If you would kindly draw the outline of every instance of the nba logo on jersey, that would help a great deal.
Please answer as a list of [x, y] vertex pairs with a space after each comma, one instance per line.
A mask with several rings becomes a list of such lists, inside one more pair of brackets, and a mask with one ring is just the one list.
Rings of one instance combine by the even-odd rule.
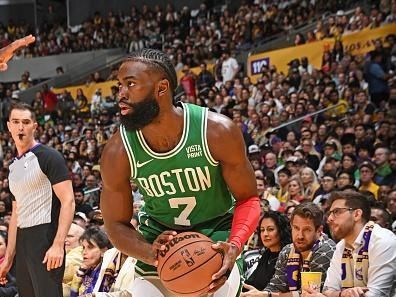
[[185, 249], [181, 251], [181, 254], [183, 258], [187, 265], [188, 266], [190, 267], [194, 265], [195, 263], [195, 262], [187, 249]]

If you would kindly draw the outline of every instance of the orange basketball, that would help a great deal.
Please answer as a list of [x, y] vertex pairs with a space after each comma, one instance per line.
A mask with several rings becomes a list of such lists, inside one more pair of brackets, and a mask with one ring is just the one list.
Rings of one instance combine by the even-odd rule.
[[206, 291], [209, 285], [212, 281], [212, 276], [222, 267], [223, 255], [211, 248], [213, 243], [210, 238], [202, 234], [195, 232], [185, 232], [177, 235], [169, 242], [166, 245], [166, 249], [158, 254], [158, 264], [157, 271], [164, 286], [170, 291], [180, 296], [197, 296]]

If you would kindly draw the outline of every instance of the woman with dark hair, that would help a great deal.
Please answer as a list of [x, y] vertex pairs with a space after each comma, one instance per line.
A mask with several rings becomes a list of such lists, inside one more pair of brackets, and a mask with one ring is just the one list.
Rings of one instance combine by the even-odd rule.
[[87, 157], [88, 155], [88, 147], [87, 140], [85, 139], [81, 139], [78, 144], [79, 157], [80, 156]]
[[[87, 294], [92, 293], [98, 279], [103, 256], [104, 252], [113, 247], [112, 246], [106, 234], [98, 227], [90, 227], [84, 232], [80, 238], [80, 242], [83, 247], [83, 261], [73, 278], [71, 286], [70, 297], [75, 297]], [[109, 270], [109, 273], [104, 277], [100, 286], [100, 292], [108, 292], [116, 277], [115, 271]]]
[[341, 40], [337, 40], [334, 45], [331, 55], [332, 59], [333, 62], [337, 62], [338, 63], [343, 59], [344, 53], [344, 48], [342, 43]]
[[271, 117], [265, 114], [259, 119], [259, 121], [258, 125], [259, 129], [255, 138], [255, 143], [260, 147], [266, 143], [268, 141], [267, 134], [270, 131], [271, 127]]
[[326, 73], [330, 72], [332, 68], [332, 56], [330, 52], [329, 51], [325, 51], [323, 54], [322, 59], [322, 65], [321, 70]]
[[84, 118], [85, 117], [87, 117], [89, 113], [89, 105], [87, 97], [84, 94], [83, 89], [79, 88], [76, 91], [76, 100], [75, 98], [76, 105], [76, 109], [77, 115], [78, 115]]
[[[283, 247], [291, 242], [291, 233], [289, 221], [285, 215], [278, 212], [269, 211], [264, 213], [259, 223], [257, 231], [258, 235], [258, 245], [259, 249], [257, 250], [248, 251], [244, 256], [245, 275], [246, 279], [245, 284], [252, 286], [259, 290], [263, 290], [271, 279], [275, 271], [275, 266], [279, 253]], [[250, 254], [258, 253], [256, 259], [252, 258]]]
[[287, 135], [286, 141], [290, 143], [293, 147], [297, 147], [299, 142], [298, 139], [297, 135], [295, 131], [292, 130], [288, 132]]
[[295, 37], [294, 43], [296, 46], [301, 45], [306, 43], [304, 35], [300, 33], [297, 33]]
[[338, 190], [345, 190], [345, 188], [348, 188], [353, 187], [354, 183], [355, 183], [355, 179], [352, 172], [347, 171], [340, 171], [337, 175], [336, 185]]
[[[358, 169], [357, 162], [357, 158], [355, 154], [346, 153], [345, 155], [344, 153], [341, 159], [341, 171], [345, 171], [353, 175], [354, 179], [354, 181], [359, 181], [360, 179], [360, 173]], [[354, 185], [357, 186], [357, 184]]]

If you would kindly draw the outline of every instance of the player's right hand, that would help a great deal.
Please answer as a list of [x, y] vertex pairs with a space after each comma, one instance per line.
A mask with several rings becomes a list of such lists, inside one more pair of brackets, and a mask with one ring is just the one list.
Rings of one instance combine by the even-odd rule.
[[12, 265], [12, 260], [11, 262], [7, 256], [6, 256], [3, 261], [1, 265], [0, 266], [0, 285], [4, 285], [7, 283], [7, 279], [6, 276], [10, 269], [11, 269]]
[[[155, 255], [158, 255], [158, 252], [162, 250], [165, 250], [166, 246], [165, 246], [167, 242], [171, 241], [177, 234], [177, 232], [175, 231], [168, 230], [163, 232], [154, 240], [154, 241], [152, 244], [152, 248]], [[154, 264], [154, 266], [157, 266], [158, 264], [158, 260], [156, 260]]]
[[7, 70], [7, 63], [12, 57], [17, 50], [34, 42], [35, 41], [35, 37], [31, 35], [29, 35], [17, 40], [5, 47], [0, 49], [0, 71], [4, 71]]

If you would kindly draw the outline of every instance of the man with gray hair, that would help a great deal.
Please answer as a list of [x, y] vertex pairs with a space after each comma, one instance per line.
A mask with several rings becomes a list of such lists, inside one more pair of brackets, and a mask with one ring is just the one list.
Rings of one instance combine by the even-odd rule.
[[73, 277], [76, 272], [82, 263], [83, 259], [83, 249], [80, 243], [80, 236], [84, 233], [85, 229], [79, 225], [72, 223], [66, 237], [65, 244], [66, 255], [65, 260], [65, 270], [63, 278], [63, 297], [70, 296], [70, 288]]

